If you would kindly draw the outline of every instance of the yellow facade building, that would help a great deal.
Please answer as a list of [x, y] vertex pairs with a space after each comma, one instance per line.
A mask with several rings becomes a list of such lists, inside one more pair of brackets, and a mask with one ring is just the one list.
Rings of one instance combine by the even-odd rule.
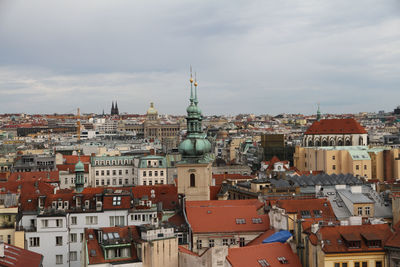
[[331, 146], [327, 147], [296, 147], [294, 158], [294, 166], [301, 171], [322, 171], [328, 174], [351, 174], [369, 179], [377, 179], [381, 181], [396, 179], [400, 179], [400, 166], [399, 149], [377, 148], [369, 148], [365, 146], [342, 146], [340, 147]]

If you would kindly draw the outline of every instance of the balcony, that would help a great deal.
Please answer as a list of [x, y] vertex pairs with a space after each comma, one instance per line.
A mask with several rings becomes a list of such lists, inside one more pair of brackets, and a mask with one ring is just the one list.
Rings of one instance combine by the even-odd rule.
[[20, 226], [16, 226], [16, 231], [20, 231], [31, 232], [36, 232], [37, 230], [36, 226], [30, 226], [26, 227]]

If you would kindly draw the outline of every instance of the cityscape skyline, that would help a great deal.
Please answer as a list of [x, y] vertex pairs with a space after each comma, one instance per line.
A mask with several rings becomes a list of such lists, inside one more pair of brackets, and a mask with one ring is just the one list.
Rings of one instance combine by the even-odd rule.
[[311, 114], [315, 112], [317, 103], [321, 103], [322, 112], [335, 113], [376, 112], [380, 110], [390, 110], [397, 106], [400, 60], [399, 44], [400, 40], [398, 11], [400, 7], [396, 1], [382, 2], [378, 1], [358, 2], [336, 1], [332, 3], [313, 1], [288, 5], [271, 1], [248, 3], [213, 2], [191, 3], [176, 1], [161, 4], [153, 2], [135, 3], [98, 1], [83, 3], [72, 1], [57, 4], [47, 0], [42, 0], [34, 4], [17, 1], [0, 1], [0, 28], [2, 59], [0, 65], [0, 113], [11, 112], [39, 113], [70, 112], [80, 107], [83, 112], [100, 112], [109, 105], [110, 99], [118, 100], [122, 112], [139, 113], [146, 109], [150, 102], [154, 102], [162, 114], [182, 114], [182, 107], [173, 103], [184, 103], [188, 93], [189, 65], [193, 65], [199, 77], [199, 97], [206, 114], [231, 114], [248, 113], [263, 114], [298, 113]]

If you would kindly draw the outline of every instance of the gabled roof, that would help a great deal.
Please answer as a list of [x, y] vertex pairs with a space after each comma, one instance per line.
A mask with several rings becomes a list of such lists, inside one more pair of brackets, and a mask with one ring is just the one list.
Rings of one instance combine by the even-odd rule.
[[[289, 244], [287, 243], [283, 244], [278, 242], [276, 243], [260, 244], [258, 245], [241, 247], [237, 248], [228, 248], [228, 254], [227, 259], [230, 264], [234, 267], [258, 267], [262, 266], [259, 261], [264, 259], [270, 267], [300, 267], [302, 266], [299, 259], [297, 255], [293, 253]], [[282, 264], [279, 260], [279, 258], [286, 260], [288, 264]]]
[[186, 212], [189, 223], [194, 233], [211, 233], [234, 232], [263, 232], [269, 229], [269, 219], [268, 215], [261, 215], [257, 212], [265, 205], [257, 199], [251, 200], [230, 200], [208, 201], [186, 201]]
[[400, 248], [400, 221], [398, 224], [393, 227], [395, 231], [390, 237], [387, 242], [386, 241], [385, 247], [389, 247]]
[[[332, 219], [336, 219], [334, 212], [330, 203], [328, 199], [318, 199], [315, 198], [311, 199], [284, 199], [275, 201], [271, 201], [271, 204], [275, 204], [277, 206], [283, 209], [288, 213], [294, 213], [298, 214], [299, 218], [307, 219], [308, 216], [302, 216], [308, 212], [310, 216], [309, 218]], [[313, 211], [320, 211], [320, 213], [316, 213]]]
[[39, 267], [42, 266], [43, 256], [43, 255], [27, 250], [8, 244], [4, 244], [4, 253], [5, 257], [0, 257], [0, 266], [11, 267], [23, 267], [30, 266], [35, 267], [35, 266]]
[[[334, 253], [357, 252], [379, 251], [383, 251], [383, 246], [388, 239], [392, 233], [388, 225], [388, 224], [367, 224], [363, 225], [339, 226], [329, 226], [320, 228], [320, 239], [324, 241], [324, 245], [322, 249], [325, 253]], [[382, 245], [381, 247], [368, 247], [366, 243], [367, 237], [369, 233], [374, 233], [374, 240], [380, 240]], [[360, 241], [360, 248], [349, 248], [346, 244], [346, 242], [353, 242], [356, 241]]]
[[353, 118], [349, 118], [347, 119], [322, 119], [319, 121], [315, 121], [308, 129], [305, 133], [305, 135], [318, 134], [367, 134], [366, 130]]

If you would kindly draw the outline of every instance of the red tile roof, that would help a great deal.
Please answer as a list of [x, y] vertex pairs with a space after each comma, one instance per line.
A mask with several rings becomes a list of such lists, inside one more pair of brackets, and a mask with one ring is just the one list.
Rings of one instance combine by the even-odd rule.
[[[321, 240], [324, 240], [324, 245], [322, 249], [325, 253], [335, 253], [356, 252], [383, 251], [383, 246], [388, 239], [392, 234], [388, 224], [378, 224], [372, 225], [369, 224], [365, 225], [339, 226], [329, 226], [320, 228], [319, 233], [320, 231]], [[368, 236], [368, 233], [373, 233], [375, 238], [382, 241], [382, 246], [377, 248], [375, 247], [368, 247], [364, 239]], [[362, 241], [360, 248], [349, 248], [346, 244], [345, 238], [349, 241], [356, 240]]]
[[306, 135], [317, 134], [367, 134], [366, 130], [353, 118], [347, 119], [323, 119], [319, 121], [315, 121], [308, 129], [305, 133]]
[[28, 266], [33, 267], [37, 266], [38, 267], [42, 266], [43, 256], [40, 254], [27, 250], [8, 244], [4, 244], [4, 251], [5, 257], [0, 257], [0, 266], [11, 267], [24, 267]]
[[[228, 254], [227, 259], [233, 267], [258, 267], [262, 266], [258, 261], [263, 259], [272, 267], [279, 267], [283, 266], [290, 267], [300, 267], [302, 266], [299, 259], [297, 255], [293, 253], [289, 244], [287, 243], [283, 244], [278, 242], [276, 243], [260, 244], [258, 245], [241, 247], [239, 248], [228, 248]], [[279, 262], [278, 257], [283, 257], [287, 260], [287, 264], [283, 264]]]
[[[319, 218], [329, 220], [335, 220], [336, 218], [333, 210], [329, 200], [325, 199], [319, 199], [313, 198], [311, 199], [292, 199], [272, 200], [269, 202], [272, 206], [274, 204], [278, 207], [284, 209], [288, 213], [297, 213], [300, 219], [301, 217], [301, 211], [309, 211], [311, 218]], [[314, 211], [321, 211], [321, 216], [315, 216]]]
[[179, 245], [178, 248], [179, 252], [182, 253], [188, 254], [194, 256], [199, 257], [199, 255], [191, 251], [185, 247], [181, 245]]
[[268, 229], [268, 230], [261, 234], [257, 237], [248, 243], [246, 246], [250, 246], [262, 244], [262, 241], [269, 237], [270, 236], [275, 233], [275, 230], [271, 229]]
[[[230, 200], [208, 201], [186, 201], [186, 212], [189, 223], [194, 233], [210, 233], [233, 232], [263, 232], [269, 229], [269, 219], [268, 215], [261, 215], [257, 212], [263, 207], [263, 203], [258, 200], [255, 199], [251, 200]], [[252, 219], [261, 219], [261, 223], [254, 223]], [[237, 223], [237, 219], [245, 219], [244, 223]]]
[[[139, 261], [136, 251], [136, 247], [134, 245], [131, 241], [131, 257], [127, 259], [128, 258], [118, 259], [114, 259], [106, 260], [104, 256], [102, 247], [97, 238], [96, 229], [89, 229], [85, 228], [85, 240], [87, 240], [87, 248], [89, 263], [90, 264], [113, 263], [131, 261]], [[130, 241], [129, 238], [132, 237], [132, 240], [138, 240], [140, 236], [136, 227], [137, 226], [127, 226], [123, 227], [112, 227], [100, 228], [105, 233], [117, 232], [121, 238]], [[95, 257], [90, 254], [92, 250], [95, 251]], [[90, 234], [93, 238], [89, 238]]]
[[59, 181], [59, 172], [57, 171], [36, 171], [32, 172], [17, 172], [11, 173], [9, 177], [8, 176], [8, 181], [16, 181], [20, 180], [27, 181], [32, 181], [41, 180], [45, 182], [58, 183]]
[[218, 196], [217, 196], [220, 191], [221, 187], [221, 185], [216, 185], [218, 186], [210, 186], [210, 200], [218, 200]]
[[385, 245], [385, 246], [390, 247], [400, 248], [400, 222], [393, 226], [394, 231], [395, 231], [388, 240]]
[[[79, 159], [79, 156], [75, 155], [63, 155], [64, 161], [65, 159], [64, 164], [74, 164], [78, 163]], [[80, 157], [80, 161], [83, 163], [90, 163], [91, 157], [89, 156], [81, 155]]]

